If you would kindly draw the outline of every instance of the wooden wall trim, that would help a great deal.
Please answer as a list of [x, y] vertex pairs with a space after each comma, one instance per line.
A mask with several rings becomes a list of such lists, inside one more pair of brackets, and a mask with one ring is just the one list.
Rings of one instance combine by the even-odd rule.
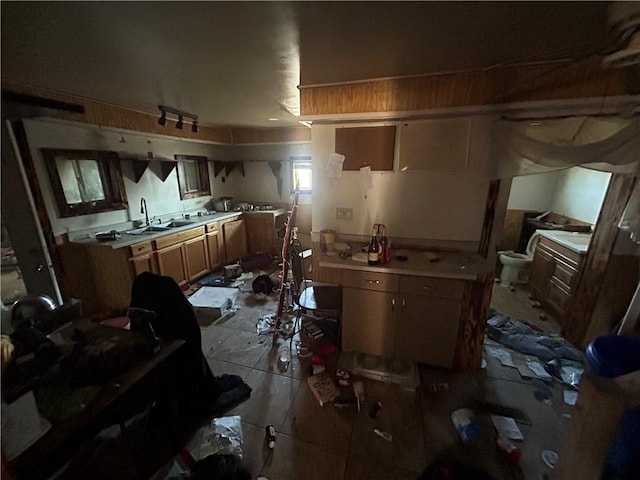
[[632, 176], [619, 174], [612, 174], [589, 249], [582, 263], [568, 310], [568, 316], [564, 324], [563, 335], [575, 345], [582, 346], [593, 316], [604, 281], [606, 272], [612, 253], [618, 232], [618, 224], [636, 182], [636, 178]]
[[484, 336], [491, 298], [493, 283], [493, 272], [489, 272], [472, 281], [466, 282], [461, 303], [462, 307], [458, 336], [453, 365], [455, 370], [472, 371], [480, 369], [482, 361]]
[[294, 143], [311, 142], [311, 129], [307, 127], [293, 127], [289, 128], [232, 128], [232, 145], [239, 145], [266, 144], [271, 143]]
[[494, 222], [497, 204], [500, 188], [500, 180], [498, 179], [490, 181], [485, 210], [485, 213], [478, 251], [478, 252], [483, 258], [487, 258], [489, 254], [489, 249], [493, 232], [494, 234]]
[[85, 113], [61, 113], [56, 118], [69, 121], [140, 132], [163, 136], [174, 137], [228, 145], [262, 144], [281, 143], [302, 143], [311, 141], [311, 129], [306, 127], [278, 128], [249, 128], [213, 127], [200, 124], [198, 133], [191, 132], [190, 128], [176, 129], [170, 125], [160, 126], [157, 122], [159, 115], [140, 112], [94, 100], [32, 87], [2, 80], [2, 89], [13, 93], [31, 95], [48, 99], [83, 105], [85, 109]]
[[394, 111], [398, 112], [483, 105], [496, 105], [517, 102], [539, 101], [624, 95], [633, 93], [622, 69], [603, 70], [597, 57], [579, 62], [520, 66], [508, 66], [491, 70], [381, 79], [364, 82], [300, 87], [301, 105], [301, 115], [305, 117], [317, 115]]

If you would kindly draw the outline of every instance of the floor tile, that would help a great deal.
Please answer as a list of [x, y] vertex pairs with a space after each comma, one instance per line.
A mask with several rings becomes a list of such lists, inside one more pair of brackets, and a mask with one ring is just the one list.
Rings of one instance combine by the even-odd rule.
[[241, 415], [244, 421], [262, 427], [271, 424], [278, 430], [282, 424], [297, 392], [301, 385], [300, 381], [286, 377], [257, 370], [252, 370], [245, 381], [253, 389], [250, 398], [231, 410], [228, 415]]
[[[371, 381], [366, 381], [367, 394], [367, 403], [365, 409], [356, 416], [349, 451], [351, 455], [373, 458], [380, 462], [400, 469], [418, 473], [425, 468], [425, 446], [421, 421], [420, 402], [416, 394], [401, 390], [397, 385]], [[368, 414], [369, 407], [377, 401], [381, 401], [382, 407], [375, 418], [371, 418]], [[387, 441], [374, 433], [374, 428], [392, 435], [392, 441]]]
[[217, 347], [206, 355], [216, 359], [234, 363], [252, 368], [257, 362], [267, 349], [265, 342], [254, 333], [237, 330], [227, 329], [223, 327], [214, 327], [233, 332], [223, 342], [216, 346]]
[[343, 454], [347, 452], [349, 448], [354, 418], [357, 413], [354, 409], [336, 408], [330, 403], [321, 407], [305, 381], [298, 391], [285, 420], [281, 428], [283, 432], [292, 436]]
[[203, 353], [207, 356], [213, 353], [217, 349], [230, 337], [234, 334], [234, 330], [212, 325], [205, 327], [201, 327], [201, 338]]
[[261, 427], [242, 421], [243, 431], [243, 437], [242, 452], [243, 464], [251, 473], [251, 478], [257, 478], [262, 470], [265, 461], [268, 455], [270, 455], [270, 451], [265, 441], [265, 430]]
[[277, 307], [277, 303], [271, 296], [264, 299], [257, 299], [254, 295], [240, 294], [236, 302], [237, 312], [233, 315], [216, 321], [214, 325], [241, 330], [248, 332], [256, 333], [256, 326], [259, 320], [263, 315], [276, 312]]
[[[295, 346], [298, 336], [294, 337], [294, 341], [290, 343], [288, 339], [278, 338], [275, 346], [272, 346], [272, 336], [263, 336], [268, 347], [262, 356], [255, 365], [255, 368], [264, 371], [278, 374], [301, 380], [306, 379], [309, 374], [309, 369], [311, 365], [311, 359], [298, 359]], [[290, 348], [290, 361], [287, 365], [279, 361], [280, 347]]]
[[294, 438], [284, 434], [278, 434], [275, 447], [267, 458], [261, 474], [271, 480], [319, 480], [340, 479], [344, 478], [346, 462], [346, 456], [339, 455], [329, 450]]
[[216, 376], [226, 374], [238, 375], [244, 379], [251, 373], [251, 368], [229, 362], [218, 360], [210, 356], [206, 356], [207, 361], [215, 377]]
[[370, 458], [351, 455], [347, 460], [347, 465], [344, 480], [359, 480], [363, 479], [372, 480], [416, 480], [416, 473], [404, 471]]

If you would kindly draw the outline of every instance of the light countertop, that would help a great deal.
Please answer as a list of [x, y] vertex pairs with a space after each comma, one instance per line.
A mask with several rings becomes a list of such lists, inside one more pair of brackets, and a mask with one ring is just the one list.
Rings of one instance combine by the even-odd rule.
[[[226, 220], [247, 213], [242, 211], [234, 212], [220, 212], [212, 215], [200, 216], [191, 216], [188, 221], [193, 222], [184, 226], [172, 228], [165, 231], [155, 232], [151, 232], [140, 234], [128, 234], [120, 231], [121, 238], [111, 241], [99, 241], [94, 238], [84, 237], [71, 242], [84, 245], [98, 245], [115, 249], [125, 247], [139, 243], [154, 240], [167, 235], [196, 228], [217, 221]], [[273, 211], [268, 211], [267, 213], [273, 213]]]
[[[392, 260], [388, 263], [380, 266], [371, 266], [364, 262], [355, 261], [351, 258], [342, 259], [338, 254], [332, 256], [321, 252], [319, 243], [314, 243], [313, 248], [314, 254], [318, 254], [319, 266], [326, 268], [338, 268], [382, 273], [408, 275], [471, 280], [476, 279], [478, 275], [493, 271], [494, 265], [476, 253], [470, 252], [457, 252], [429, 250], [414, 250], [402, 249], [402, 253], [409, 258], [405, 261], [396, 260], [396, 254], [401, 250], [391, 249]], [[434, 255], [438, 256], [438, 261], [431, 261]], [[359, 251], [352, 246], [352, 253]]]
[[549, 230], [536, 230], [536, 233], [561, 245], [578, 254], [585, 254], [588, 250], [591, 238], [591, 233], [584, 233]]

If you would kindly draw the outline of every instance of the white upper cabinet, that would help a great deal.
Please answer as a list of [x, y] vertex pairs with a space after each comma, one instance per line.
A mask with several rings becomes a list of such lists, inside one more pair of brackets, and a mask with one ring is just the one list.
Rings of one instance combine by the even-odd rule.
[[471, 122], [471, 118], [456, 118], [452, 119], [439, 119], [400, 123], [399, 142], [399, 161], [398, 168], [400, 172], [414, 170], [427, 170], [435, 172], [460, 172], [467, 169], [469, 156]]

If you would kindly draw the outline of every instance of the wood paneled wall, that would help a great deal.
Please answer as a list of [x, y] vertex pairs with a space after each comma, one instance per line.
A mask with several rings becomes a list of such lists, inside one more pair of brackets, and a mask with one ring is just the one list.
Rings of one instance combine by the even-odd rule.
[[311, 129], [306, 127], [284, 128], [234, 128], [222, 126], [214, 127], [199, 124], [199, 129], [197, 133], [192, 132], [188, 124], [181, 131], [168, 124], [163, 127], [157, 123], [160, 114], [151, 114], [140, 112], [90, 99], [73, 96], [27, 86], [10, 82], [2, 81], [2, 89], [11, 92], [84, 105], [85, 113], [62, 113], [56, 117], [65, 120], [108, 127], [160, 135], [213, 142], [228, 145], [276, 143], [311, 142]]
[[361, 113], [368, 112], [402, 112], [470, 106], [500, 104], [520, 102], [597, 97], [630, 94], [632, 87], [627, 83], [623, 69], [602, 69], [598, 57], [578, 62], [523, 66], [511, 66], [480, 71], [384, 79], [333, 85], [301, 86], [301, 113], [305, 118], [316, 115]]
[[618, 224], [636, 181], [636, 177], [617, 174], [612, 174], [595, 230], [592, 236], [590, 246], [579, 272], [574, 292], [570, 302], [568, 317], [564, 323], [563, 334], [569, 341], [578, 346], [582, 346], [585, 340], [585, 336], [591, 323], [596, 306], [605, 281], [606, 273], [618, 232]]

